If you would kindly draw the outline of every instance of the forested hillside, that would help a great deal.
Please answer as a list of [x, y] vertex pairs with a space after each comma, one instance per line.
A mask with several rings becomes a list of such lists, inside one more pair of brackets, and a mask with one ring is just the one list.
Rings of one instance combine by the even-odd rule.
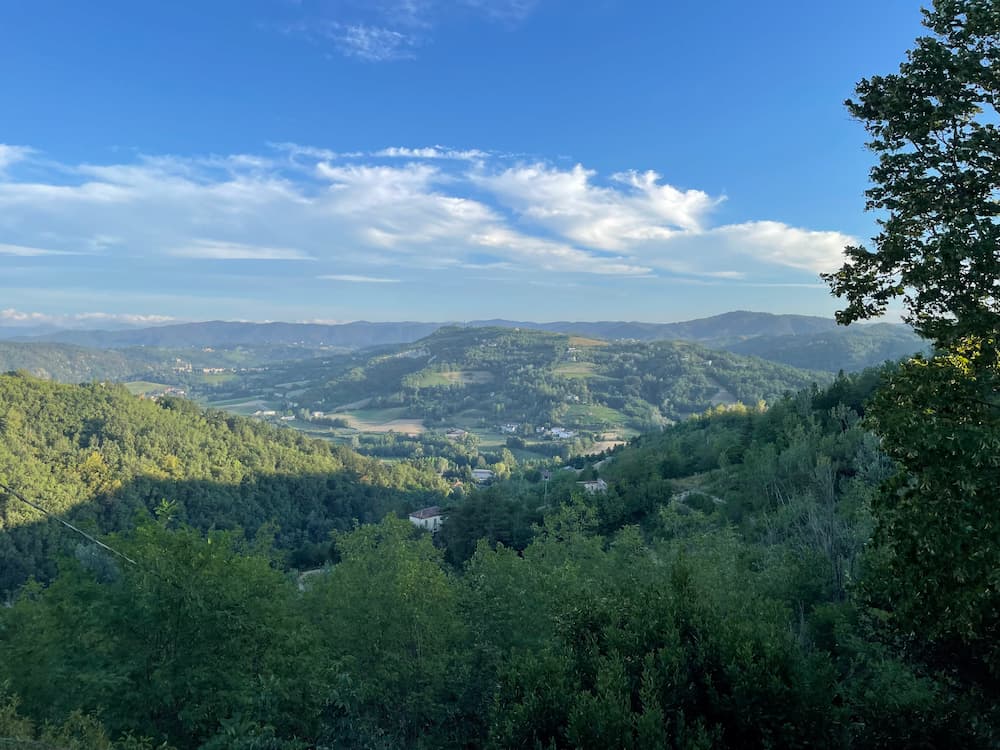
[[[331, 476], [350, 492], [371, 488], [348, 513], [370, 506], [367, 518], [391, 506], [389, 487], [408, 481], [398, 475], [353, 479], [376, 465], [322, 445], [175, 402], [151, 405], [102, 387], [64, 388], [20, 378], [5, 378], [4, 468], [14, 482], [67, 507], [81, 491], [94, 500], [76, 514], [83, 523], [132, 526], [120, 517], [139, 510], [141, 528], [108, 538], [135, 566], [73, 538], [54, 581], [46, 589], [31, 583], [0, 616], [0, 683], [22, 700], [0, 709], [7, 736], [39, 736], [26, 722], [51, 722], [50, 737], [89, 737], [94, 746], [130, 731], [177, 748], [468, 747], [510, 748], [992, 747], [996, 739], [995, 681], [980, 669], [983, 652], [909, 640], [875, 586], [884, 562], [864, 552], [873, 524], [868, 510], [876, 485], [895, 471], [858, 418], [880, 375], [871, 373], [781, 400], [766, 411], [733, 406], [668, 429], [544, 479], [538, 470], [450, 502], [438, 540], [395, 517], [351, 531], [344, 512], [329, 511], [323, 532], [335, 526], [336, 565], [302, 583], [284, 574], [267, 537], [219, 531], [239, 520], [247, 530], [272, 512], [298, 520], [305, 508], [329, 507]], [[7, 497], [4, 544], [35, 519], [16, 509]], [[35, 404], [41, 398], [80, 418], [43, 418]], [[600, 476], [607, 490], [588, 494], [577, 482]], [[117, 485], [119, 477], [154, 490], [136, 495]], [[200, 494], [190, 492], [189, 478], [201, 477]], [[145, 508], [165, 501], [155, 521]], [[151, 747], [132, 739], [118, 747]]]
[[94, 380], [124, 381], [150, 375], [157, 370], [169, 370], [162, 358], [150, 353], [131, 351], [127, 352], [92, 349], [66, 344], [17, 343], [0, 341], [0, 372], [23, 370], [37, 377], [61, 382], [76, 383]]
[[855, 372], [890, 361], [895, 361], [930, 349], [929, 343], [919, 337], [909, 328], [899, 325], [880, 323], [870, 325], [836, 329], [804, 336], [761, 336], [728, 343], [722, 348], [735, 353], [749, 355], [797, 367], [831, 371]]
[[[304, 438], [295, 433], [219, 412], [205, 412], [189, 401], [167, 398], [155, 402], [134, 397], [122, 387], [102, 384], [64, 386], [15, 375], [0, 376], [0, 480], [88, 530], [103, 532], [129, 529], [149, 518], [164, 502], [172, 518], [198, 529], [238, 529], [250, 538], [263, 529], [275, 534], [276, 546], [294, 560], [326, 559], [330, 531], [379, 519], [390, 510], [404, 511], [436, 502], [447, 486], [437, 473], [404, 463], [390, 465], [362, 457], [344, 447]], [[57, 555], [76, 550], [80, 541], [34, 510], [7, 496], [0, 503], [0, 592], [5, 595], [32, 575], [44, 581], [55, 575]]]
[[368, 398], [372, 407], [400, 406], [432, 424], [465, 419], [541, 424], [558, 422], [593, 429], [624, 424], [640, 429], [649, 429], [697, 413], [719, 402], [770, 400], [813, 383], [829, 381], [827, 374], [798, 370], [762, 360], [713, 351], [683, 342], [611, 342], [533, 330], [452, 327], [443, 329], [401, 351], [374, 356], [340, 372], [327, 383], [306, 388], [296, 399], [314, 408], [330, 408]]
[[[806, 369], [836, 371], [854, 371], [912, 354], [924, 345], [909, 327], [887, 323], [860, 328], [838, 329], [833, 319], [802, 315], [782, 315], [745, 311], [735, 311], [710, 317], [674, 323], [655, 323], [612, 321], [577, 321], [539, 322], [502, 320], [475, 320], [462, 325], [473, 328], [519, 328], [614, 341], [690, 341], [712, 349], [752, 355]], [[215, 321], [116, 331], [61, 331], [34, 338], [37, 343], [66, 343], [80, 346], [113, 349], [140, 347], [179, 350], [251, 348], [255, 350], [285, 348], [289, 359], [309, 357], [309, 352], [320, 348], [361, 349], [412, 343], [454, 323], [375, 323], [359, 322], [333, 325], [282, 323], [252, 323]]]

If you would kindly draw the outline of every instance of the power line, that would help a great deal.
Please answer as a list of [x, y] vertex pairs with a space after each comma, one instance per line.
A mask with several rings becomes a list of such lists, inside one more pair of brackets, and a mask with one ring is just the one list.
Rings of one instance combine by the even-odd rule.
[[102, 548], [120, 557], [132, 565], [137, 565], [136, 562], [123, 553], [115, 549], [86, 532], [82, 530], [41, 506], [34, 502], [25, 498], [21, 493], [6, 485], [0, 482], [0, 490], [40, 512], [87, 539]]

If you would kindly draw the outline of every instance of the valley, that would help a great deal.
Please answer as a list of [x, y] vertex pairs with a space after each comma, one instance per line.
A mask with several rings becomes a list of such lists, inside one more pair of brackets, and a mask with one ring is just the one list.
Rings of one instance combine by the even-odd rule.
[[365, 323], [341, 325], [202, 323], [108, 332], [67, 331], [27, 340], [0, 342], [0, 370], [21, 370], [63, 382], [118, 381], [143, 398], [178, 394], [203, 404], [353, 447], [366, 454], [397, 458], [436, 455], [460, 435], [461, 450], [509, 451], [521, 462], [606, 450], [648, 429], [658, 429], [720, 405], [774, 400], [784, 393], [829, 382], [838, 369], [852, 370], [910, 353], [923, 345], [904, 327], [886, 325], [842, 331], [826, 319], [738, 312], [679, 324], [474, 322], [463, 326], [404, 323]]

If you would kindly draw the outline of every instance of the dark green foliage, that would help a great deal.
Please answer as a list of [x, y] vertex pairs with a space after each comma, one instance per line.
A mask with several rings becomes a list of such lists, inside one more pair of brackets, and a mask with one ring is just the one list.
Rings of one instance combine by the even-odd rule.
[[848, 306], [836, 315], [839, 322], [848, 323], [881, 315], [891, 300], [904, 296], [904, 320], [940, 346], [1000, 329], [1000, 302], [995, 281], [1000, 275], [1000, 229], [997, 193], [1000, 188], [1000, 136], [995, 119], [1000, 98], [1000, 2], [996, 0], [936, 0], [925, 13], [924, 23], [930, 34], [919, 38], [896, 74], [870, 77], [858, 83], [856, 100], [846, 102], [850, 113], [864, 123], [872, 139], [868, 146], [880, 156], [871, 173], [872, 186], [867, 192], [869, 209], [885, 211], [874, 252], [862, 247], [847, 248], [848, 261], [839, 272], [826, 276], [836, 295], [846, 298]]
[[1000, 692], [1000, 631], [1000, 519], [997, 512], [1000, 382], [998, 359], [1000, 246], [1000, 133], [996, 121], [1000, 91], [1000, 2], [996, 0], [937, 0], [923, 13], [928, 35], [918, 38], [898, 73], [862, 80], [847, 108], [866, 125], [879, 160], [872, 173], [867, 207], [885, 212], [874, 250], [847, 248], [848, 261], [840, 271], [826, 277], [834, 292], [848, 301], [837, 320], [848, 323], [881, 315], [892, 300], [902, 296], [904, 319], [936, 344], [936, 357], [911, 359], [888, 377], [867, 412], [887, 454], [898, 462], [899, 472], [883, 486], [872, 507], [877, 527], [864, 591], [889, 632], [928, 663], [948, 670], [949, 678], [973, 694], [995, 699]]
[[[219, 412], [206, 412], [186, 400], [166, 398], [157, 403], [133, 397], [118, 385], [63, 386], [18, 376], [0, 376], [0, 478], [55, 513], [67, 513], [76, 523], [95, 532], [128, 529], [166, 499], [175, 504], [174, 519], [200, 529], [242, 529], [251, 537], [264, 525], [277, 522], [276, 541], [286, 551], [304, 550], [328, 541], [331, 530], [351, 528], [355, 521], [373, 522], [390, 510], [406, 511], [438, 502], [446, 485], [436, 472], [404, 463], [386, 465], [339, 447]], [[54, 554], [71, 549], [80, 539], [69, 538], [66, 531], [12, 498], [0, 496], [0, 592], [8, 592], [32, 575], [44, 580], [54, 575]]]
[[991, 675], [991, 685], [1000, 686], [1000, 504], [996, 503], [1000, 479], [1000, 379], [994, 339], [967, 346], [929, 360], [916, 359], [904, 364], [878, 393], [871, 408], [871, 423], [883, 437], [883, 447], [902, 469], [880, 491], [873, 509], [878, 521], [876, 535], [883, 577], [870, 582], [875, 601], [888, 610], [902, 628], [915, 630], [933, 650], [943, 649], [954, 664], [957, 649], [972, 670], [978, 663]]
[[[23, 700], [18, 710], [0, 708], [12, 736], [38, 736], [47, 721], [57, 733], [67, 718], [92, 726], [98, 749], [128, 730], [181, 749], [293, 750], [314, 747], [397, 748], [778, 748], [991, 747], [996, 739], [996, 703], [982, 683], [971, 683], [945, 650], [915, 650], [913, 640], [886, 621], [887, 613], [854, 596], [855, 581], [876, 581], [885, 561], [862, 552], [873, 525], [867, 512], [876, 487], [896, 470], [851, 406], [865, 403], [882, 375], [867, 373], [780, 400], [770, 408], [723, 407], [592, 460], [580, 459], [576, 470], [499, 483], [454, 499], [436, 548], [428, 534], [395, 517], [334, 535], [335, 564], [300, 578], [282, 573], [266, 523], [250, 539], [243, 532], [200, 532], [180, 523], [192, 513], [185, 503], [157, 500], [140, 528], [107, 539], [138, 563], [134, 567], [74, 539], [48, 587], [29, 582], [0, 614], [0, 683]], [[232, 420], [261, 455], [289, 462], [339, 454], [288, 433]], [[146, 408], [168, 415], [162, 430], [216, 418], [179, 399], [156, 405], [134, 399], [119, 405], [140, 422]], [[25, 404], [34, 388], [55, 399], [76, 398], [85, 412], [95, 394], [119, 403], [107, 388], [64, 388], [13, 378]], [[83, 483], [115, 482], [96, 461], [82, 469]], [[587, 494], [576, 483], [597, 475], [609, 482], [607, 491]], [[265, 472], [257, 504], [286, 486]], [[12, 443], [24, 460], [45, 443]], [[320, 475], [332, 478], [375, 464], [355, 457], [355, 469]], [[103, 452], [123, 438], [104, 435]]]

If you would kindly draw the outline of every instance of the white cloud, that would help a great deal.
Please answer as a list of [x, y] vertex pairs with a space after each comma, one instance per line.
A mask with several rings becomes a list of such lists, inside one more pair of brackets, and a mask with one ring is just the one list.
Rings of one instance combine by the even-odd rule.
[[76, 328], [101, 324], [110, 324], [134, 326], [151, 326], [178, 322], [177, 318], [165, 315], [98, 312], [88, 312], [56, 315], [31, 311], [23, 311], [12, 308], [0, 309], [0, 324], [7, 326], [28, 326], [47, 325], [66, 328]]
[[33, 153], [33, 149], [25, 147], [0, 143], [0, 174], [2, 174], [9, 166], [26, 159]]
[[189, 245], [172, 249], [169, 254], [178, 257], [200, 259], [233, 260], [315, 260], [311, 256], [299, 250], [287, 248], [263, 247], [231, 242], [227, 242], [204, 240], [197, 240]]
[[813, 231], [788, 226], [782, 223], [771, 221], [756, 221], [716, 228], [711, 234], [725, 239], [734, 252], [747, 255], [758, 261], [817, 273], [833, 271], [843, 263], [843, 249], [850, 244], [857, 244], [857, 240], [849, 235], [833, 231]]
[[567, 244], [524, 235], [504, 228], [494, 228], [470, 237], [472, 243], [496, 253], [505, 253], [519, 261], [521, 265], [548, 271], [575, 272], [620, 276], [641, 276], [650, 274], [651, 268], [630, 263], [618, 258], [610, 259], [594, 255]]
[[392, 283], [399, 283], [400, 279], [349, 274], [328, 274], [319, 276], [320, 279], [352, 283], [373, 283], [377, 284]]
[[158, 268], [186, 269], [179, 259], [315, 261], [310, 277], [325, 274], [359, 278], [398, 278], [401, 269], [432, 271], [487, 268], [513, 273], [552, 272], [622, 277], [672, 274], [737, 283], [805, 283], [817, 271], [835, 269], [852, 238], [838, 232], [795, 227], [767, 219], [730, 224], [713, 223], [714, 211], [723, 198], [695, 189], [677, 189], [653, 171], [625, 171], [605, 177], [582, 165], [564, 169], [545, 163], [523, 164], [480, 150], [457, 151], [439, 146], [416, 148], [396, 146], [360, 155], [292, 144], [276, 145], [289, 159], [242, 154], [204, 157], [149, 156], [111, 164], [53, 164], [29, 182], [0, 175], [0, 256], [42, 256], [81, 249], [98, 263], [158, 263]]
[[441, 146], [435, 146], [421, 148], [391, 147], [374, 151], [371, 155], [375, 157], [392, 158], [425, 159], [479, 160], [489, 156], [488, 152], [475, 149], [463, 150], [452, 149]]
[[611, 251], [620, 251], [637, 242], [669, 239], [681, 231], [699, 231], [710, 210], [721, 201], [697, 190], [683, 191], [666, 184], [660, 184], [660, 176], [654, 172], [629, 172], [612, 175], [613, 185], [601, 186], [592, 183], [596, 173], [578, 164], [567, 172], [542, 163], [510, 168], [495, 174], [485, 173], [474, 176], [478, 185], [496, 195], [499, 200], [526, 220], [589, 247]]
[[0, 255], [4, 255], [22, 257], [33, 257], [55, 255], [65, 255], [69, 253], [59, 251], [28, 246], [8, 244], [0, 243]]

